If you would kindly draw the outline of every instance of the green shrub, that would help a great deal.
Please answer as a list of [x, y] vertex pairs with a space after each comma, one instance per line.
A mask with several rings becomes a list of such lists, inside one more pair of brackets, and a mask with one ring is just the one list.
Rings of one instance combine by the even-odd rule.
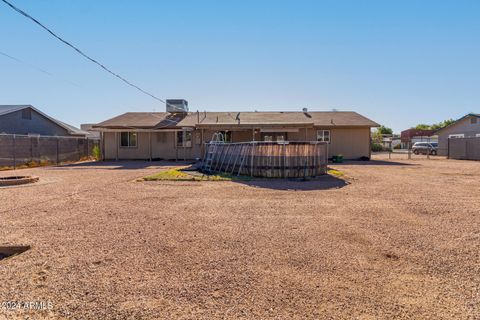
[[96, 160], [100, 160], [101, 158], [101, 154], [100, 147], [97, 145], [95, 145], [92, 149], [92, 157], [96, 159]]
[[377, 143], [373, 143], [372, 146], [372, 151], [374, 152], [378, 152], [383, 151], [383, 146], [381, 144]]

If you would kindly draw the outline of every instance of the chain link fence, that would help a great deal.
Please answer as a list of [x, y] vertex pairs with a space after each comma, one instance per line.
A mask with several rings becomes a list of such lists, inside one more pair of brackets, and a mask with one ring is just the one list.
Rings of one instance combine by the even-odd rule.
[[81, 160], [92, 156], [92, 151], [95, 146], [100, 147], [99, 139], [95, 139], [80, 137], [38, 136], [0, 134], [0, 167], [11, 167], [15, 168], [20, 166], [29, 165], [33, 166], [38, 165], [59, 164], [63, 162], [72, 162]]
[[437, 158], [438, 149], [431, 147], [419, 147], [415, 149], [411, 143], [407, 143], [405, 146], [406, 148], [404, 149], [392, 147], [392, 143], [384, 147], [383, 150], [372, 150], [372, 156], [374, 156], [383, 160], [385, 159], [392, 160], [416, 160]]

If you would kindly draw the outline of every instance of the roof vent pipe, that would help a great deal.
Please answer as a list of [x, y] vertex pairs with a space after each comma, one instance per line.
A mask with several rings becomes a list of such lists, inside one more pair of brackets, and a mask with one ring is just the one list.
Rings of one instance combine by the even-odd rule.
[[301, 110], [305, 113], [309, 112], [308, 111], [308, 108], [305, 107]]

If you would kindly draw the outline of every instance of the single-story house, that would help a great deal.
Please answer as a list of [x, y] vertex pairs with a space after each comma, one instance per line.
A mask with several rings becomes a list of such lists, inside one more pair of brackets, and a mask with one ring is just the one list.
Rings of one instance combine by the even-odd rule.
[[34, 135], [47, 136], [62, 136], [85, 137], [88, 133], [51, 117], [30, 105], [0, 105], [0, 134]]
[[449, 138], [463, 138], [480, 137], [480, 114], [473, 113], [469, 113], [459, 119], [453, 123], [437, 131], [439, 145], [438, 154], [444, 156], [448, 155], [448, 142]]
[[100, 139], [100, 132], [97, 131], [93, 129], [92, 128], [94, 124], [92, 123], [88, 123], [86, 124], [81, 124], [80, 127], [81, 130], [87, 132], [87, 136], [85, 137], [92, 139]]
[[394, 134], [390, 135], [382, 135], [382, 137], [381, 144], [384, 150], [392, 149], [401, 144], [401, 142], [400, 138], [397, 134]]
[[268, 141], [324, 141], [329, 143], [329, 156], [341, 154], [347, 159], [371, 158], [371, 128], [380, 126], [377, 123], [355, 112], [311, 112], [306, 110], [299, 112], [188, 112], [188, 103], [184, 100], [176, 100], [167, 100], [167, 112], [128, 112], [92, 126], [101, 133], [101, 141], [104, 159], [189, 159], [202, 158], [204, 154], [205, 143], [211, 141], [215, 132], [222, 132], [226, 142]]

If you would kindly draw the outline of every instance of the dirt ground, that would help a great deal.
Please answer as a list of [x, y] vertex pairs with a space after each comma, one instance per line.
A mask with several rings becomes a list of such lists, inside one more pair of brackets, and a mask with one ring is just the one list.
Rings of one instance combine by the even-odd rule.
[[[17, 174], [40, 175], [40, 182], [31, 186], [0, 188], [0, 245], [32, 245], [31, 249], [17, 256], [0, 260], [0, 318], [22, 318], [29, 314], [32, 318], [113, 319], [213, 319], [217, 318], [298, 319], [312, 318], [321, 319], [480, 319], [480, 162], [446, 160], [436, 157], [431, 160], [381, 160], [331, 165], [346, 174], [352, 183], [332, 178], [306, 182], [227, 181], [215, 182], [133, 182], [137, 178], [157, 172], [166, 163], [124, 162], [74, 165], [19, 170]], [[7, 301], [50, 302], [52, 308], [42, 311], [5, 308]], [[12, 172], [0, 172], [3, 177]]]

